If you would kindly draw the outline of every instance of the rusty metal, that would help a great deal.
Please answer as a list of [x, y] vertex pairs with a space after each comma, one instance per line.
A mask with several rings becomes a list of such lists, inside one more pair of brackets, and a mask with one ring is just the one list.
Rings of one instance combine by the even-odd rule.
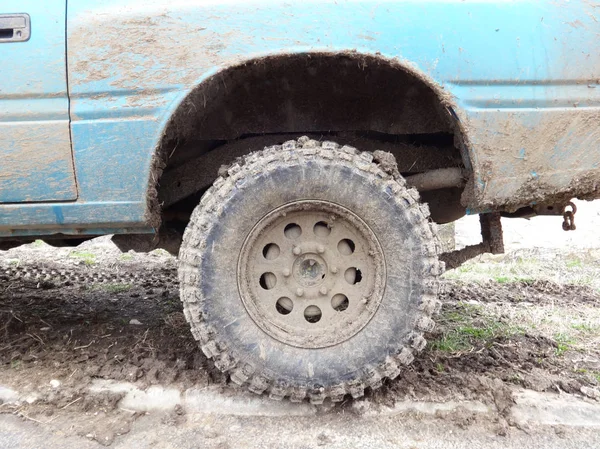
[[540, 215], [547, 216], [556, 216], [563, 215], [563, 211], [565, 206], [565, 203], [558, 204], [554, 203], [549, 204], [537, 204], [531, 207], [534, 213], [530, 216]]
[[[575, 219], [575, 215], [577, 211], [577, 208], [573, 202], [569, 202], [563, 209], [563, 222], [562, 227], [564, 231], [576, 230]], [[571, 207], [572, 210], [567, 210], [568, 207]]]
[[480, 214], [480, 219], [481, 231], [483, 242], [489, 245], [489, 252], [493, 254], [500, 254], [504, 253], [503, 235], [501, 221], [501, 214], [497, 212], [492, 213]]
[[504, 253], [503, 233], [501, 223], [501, 217], [500, 213], [495, 212], [493, 213], [480, 214], [480, 224], [481, 228], [482, 242], [476, 245], [467, 246], [460, 250], [444, 253], [440, 256], [440, 260], [444, 262], [447, 269], [453, 269], [458, 267], [467, 261], [477, 256], [485, 253], [500, 254]]

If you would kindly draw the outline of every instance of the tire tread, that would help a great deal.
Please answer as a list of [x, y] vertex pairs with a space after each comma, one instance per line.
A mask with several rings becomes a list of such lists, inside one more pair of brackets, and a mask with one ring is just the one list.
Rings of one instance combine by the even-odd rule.
[[[385, 378], [396, 378], [405, 366], [411, 363], [415, 355], [424, 348], [426, 343], [422, 333], [432, 330], [434, 324], [431, 316], [440, 309], [440, 302], [437, 298], [438, 288], [438, 277], [443, 273], [444, 265], [437, 260], [442, 248], [437, 239], [436, 225], [429, 220], [429, 207], [420, 203], [418, 191], [406, 187], [404, 180], [395, 172], [386, 170], [374, 160], [372, 153], [360, 151], [353, 147], [328, 141], [322, 142], [303, 137], [243, 156], [219, 171], [220, 176], [204, 195], [192, 215], [184, 236], [179, 256], [179, 277], [184, 314], [201, 349], [207, 357], [212, 359], [216, 367], [228, 375], [233, 382], [257, 394], [267, 393], [272, 399], [279, 400], [287, 396], [293, 402], [304, 401], [307, 397], [311, 403], [320, 404], [327, 398], [337, 402], [349, 394], [354, 398], [362, 397], [366, 388], [379, 388]], [[285, 379], [273, 379], [249, 364], [236, 359], [227, 348], [226, 342], [221, 342], [217, 333], [213, 332], [201, 311], [204, 299], [199, 288], [202, 279], [201, 266], [206, 235], [211, 224], [218, 220], [222, 206], [239, 186], [244, 185], [244, 177], [271, 167], [294, 162], [305, 162], [317, 158], [341, 161], [356, 170], [373, 174], [384, 181], [384, 194], [391, 195], [397, 203], [408, 210], [408, 214], [417, 234], [423, 241], [422, 259], [423, 283], [422, 299], [413, 331], [395, 355], [388, 356], [381, 364], [364, 367], [358, 379], [342, 380], [337, 384], [327, 387], [292, 384]]]

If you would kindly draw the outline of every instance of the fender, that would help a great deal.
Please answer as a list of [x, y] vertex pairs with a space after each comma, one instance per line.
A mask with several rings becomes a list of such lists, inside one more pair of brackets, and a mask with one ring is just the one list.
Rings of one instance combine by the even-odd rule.
[[[527, 0], [504, 2], [413, 0], [379, 2], [374, 0], [285, 2], [273, 0], [254, 0], [249, 2], [194, 0], [172, 2], [167, 6], [158, 1], [89, 1], [75, 0], [69, 3], [69, 63], [74, 115], [88, 119], [109, 110], [120, 119], [150, 114], [163, 130], [174, 109], [193, 88], [220, 71], [270, 55], [321, 52], [353, 52], [375, 55], [401, 63], [431, 86], [452, 107], [460, 121], [468, 153], [464, 161], [473, 168], [473, 180], [463, 201], [471, 212], [487, 209], [514, 208], [555, 195], [595, 195], [600, 159], [600, 130], [592, 123], [598, 123], [600, 103], [600, 61], [595, 56], [600, 54], [600, 23], [596, 4], [582, 0], [547, 3]], [[157, 148], [159, 133], [154, 127], [154, 140], [144, 146]], [[147, 158], [135, 168], [150, 171]], [[90, 93], [100, 96], [95, 102]]]

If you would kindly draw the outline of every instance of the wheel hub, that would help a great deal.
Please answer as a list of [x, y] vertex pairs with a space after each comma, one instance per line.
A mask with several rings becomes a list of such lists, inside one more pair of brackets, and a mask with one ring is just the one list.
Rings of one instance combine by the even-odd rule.
[[385, 264], [381, 247], [371, 229], [355, 214], [342, 206], [327, 201], [305, 200], [286, 204], [263, 217], [248, 235], [240, 253], [238, 264], [238, 285], [243, 303], [251, 317], [264, 332], [283, 342], [297, 347], [316, 348], [334, 345], [346, 340], [361, 330], [374, 315], [382, 299], [385, 283]]
[[309, 253], [298, 256], [293, 264], [293, 268], [294, 278], [300, 287], [312, 287], [320, 284], [324, 281], [326, 274], [326, 262], [318, 255]]

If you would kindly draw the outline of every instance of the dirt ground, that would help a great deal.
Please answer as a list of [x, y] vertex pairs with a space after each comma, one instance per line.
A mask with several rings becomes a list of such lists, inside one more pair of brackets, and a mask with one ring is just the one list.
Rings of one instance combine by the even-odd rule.
[[313, 406], [273, 402], [238, 390], [209, 365], [191, 337], [180, 307], [175, 259], [160, 250], [149, 254], [121, 253], [105, 237], [73, 248], [55, 249], [41, 242], [0, 253], [0, 434], [0, 447], [205, 447], [209, 448], [248, 447], [473, 447], [600, 447], [600, 314], [600, 249], [567, 249], [521, 248], [502, 256], [485, 256], [445, 275], [442, 310], [425, 352], [398, 378], [360, 400], [348, 399], [340, 405]]

